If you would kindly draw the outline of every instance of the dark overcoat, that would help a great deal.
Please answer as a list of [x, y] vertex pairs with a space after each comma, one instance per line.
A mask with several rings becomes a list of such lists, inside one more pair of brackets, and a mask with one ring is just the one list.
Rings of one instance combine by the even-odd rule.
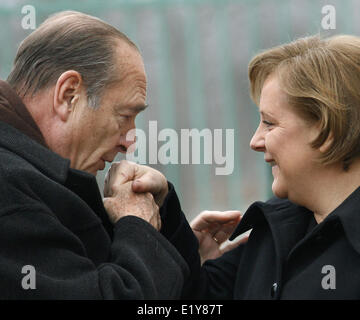
[[[19, 98], [3, 80], [0, 84], [0, 286], [0, 299], [174, 299], [179, 298], [188, 269], [183, 259], [166, 238], [148, 223], [134, 216], [123, 217], [114, 226], [109, 221], [95, 177], [87, 173], [70, 168], [70, 161], [59, 156], [44, 146], [41, 134]], [[163, 215], [167, 209], [162, 209]]]
[[[185, 288], [184, 298], [219, 299], [360, 299], [360, 186], [338, 207], [317, 225], [312, 212], [289, 201], [275, 198], [265, 202], [256, 202], [249, 207], [232, 237], [233, 238], [251, 229], [248, 242], [214, 260], [209, 260], [200, 269], [199, 258], [196, 254], [198, 244], [194, 236], [190, 242], [191, 236], [185, 227], [180, 227], [172, 233], [178, 235], [173, 241], [185, 258], [190, 266], [192, 277]], [[179, 212], [176, 223], [181, 226], [181, 215], [179, 205], [173, 196], [172, 212]]]

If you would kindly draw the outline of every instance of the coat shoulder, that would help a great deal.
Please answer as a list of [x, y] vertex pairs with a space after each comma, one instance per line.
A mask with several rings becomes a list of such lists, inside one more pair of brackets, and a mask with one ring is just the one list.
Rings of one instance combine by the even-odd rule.
[[25, 206], [39, 206], [39, 198], [38, 196], [39, 192], [42, 188], [46, 188], [49, 179], [30, 163], [16, 154], [0, 147], [0, 195], [1, 193], [0, 202], [0, 216], [3, 214], [8, 212], [8, 208], [16, 206], [20, 207]]

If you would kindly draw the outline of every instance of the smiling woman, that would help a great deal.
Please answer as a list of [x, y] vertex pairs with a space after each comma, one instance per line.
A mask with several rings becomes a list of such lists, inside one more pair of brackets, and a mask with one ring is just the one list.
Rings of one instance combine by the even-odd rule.
[[320, 173], [322, 166], [315, 160], [320, 159], [322, 152], [311, 146], [312, 141], [319, 135], [319, 126], [312, 125], [294, 112], [289, 104], [287, 96], [280, 86], [277, 76], [269, 76], [265, 82], [261, 92], [260, 105], [261, 122], [250, 143], [251, 148], [256, 151], [264, 152], [265, 161], [272, 165], [272, 171], [274, 178], [272, 189], [275, 195], [281, 198], [288, 198], [295, 202], [302, 201], [298, 198], [301, 193], [301, 198], [305, 197], [304, 192], [316, 175]]
[[[249, 68], [252, 98], [260, 106], [261, 122], [251, 142], [251, 147], [256, 151], [264, 152], [265, 161], [274, 163], [273, 172], [274, 176], [273, 191], [278, 197], [285, 197], [314, 211], [320, 221], [341, 203], [360, 184], [358, 171], [360, 151], [360, 107], [359, 109], [360, 97], [358, 90], [360, 83], [360, 66], [357, 58], [360, 53], [360, 42], [357, 37], [347, 36], [339, 36], [325, 40], [315, 36], [302, 39], [290, 44], [274, 48], [259, 55], [251, 61]], [[327, 194], [332, 200], [327, 200], [325, 195], [319, 197], [319, 190], [322, 190], [324, 185], [332, 185], [332, 190], [327, 189]], [[321, 205], [322, 201], [328, 205]]]
[[251, 149], [264, 153], [264, 160], [272, 165], [273, 182], [272, 189], [276, 197], [265, 203], [259, 201], [252, 204], [243, 216], [231, 240], [251, 229], [248, 242], [216, 259], [206, 261], [201, 267], [198, 278], [190, 285], [189, 296], [224, 299], [359, 299], [360, 275], [360, 126], [360, 38], [352, 36], [338, 36], [326, 39], [314, 36], [305, 38], [267, 50], [253, 58], [249, 66], [249, 74], [252, 98], [259, 107], [260, 123], [250, 143]]
[[358, 124], [360, 119], [360, 110], [357, 106], [360, 99], [358, 87], [360, 83], [360, 66], [358, 62], [358, 55], [360, 51], [360, 43], [357, 37], [344, 35], [323, 40], [317, 36], [300, 39], [289, 45], [280, 46], [265, 52], [255, 57], [249, 65], [249, 74], [251, 85], [251, 94], [254, 101], [259, 104], [265, 81], [272, 75], [277, 77], [288, 102], [294, 112], [310, 123], [318, 123], [320, 131], [319, 135], [313, 143], [313, 147], [319, 147], [324, 144], [326, 140], [331, 139], [330, 146], [322, 156], [322, 163], [334, 163], [341, 160], [346, 170], [354, 158], [360, 156], [360, 148], [359, 144], [360, 128]]

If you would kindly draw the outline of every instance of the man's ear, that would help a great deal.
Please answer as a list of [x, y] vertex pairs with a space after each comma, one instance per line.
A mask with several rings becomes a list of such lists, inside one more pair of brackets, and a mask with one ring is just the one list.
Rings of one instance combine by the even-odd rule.
[[63, 121], [67, 121], [68, 118], [73, 109], [73, 107], [76, 102], [80, 97], [81, 90], [82, 84], [82, 77], [78, 72], [73, 70], [69, 70], [61, 74], [56, 83], [54, 93], [54, 99], [53, 108], [56, 115]]

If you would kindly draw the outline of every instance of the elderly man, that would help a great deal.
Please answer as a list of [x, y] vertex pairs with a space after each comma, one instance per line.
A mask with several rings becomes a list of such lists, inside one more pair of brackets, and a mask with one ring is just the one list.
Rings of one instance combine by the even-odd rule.
[[[0, 177], [1, 181], [0, 216], [0, 268], [1, 282], [0, 299], [173, 299], [179, 297], [188, 269], [185, 261], [170, 242], [158, 231], [161, 225], [159, 209], [168, 193], [166, 178], [157, 171], [144, 167], [138, 167], [132, 176], [122, 175], [123, 181], [111, 182], [106, 194], [105, 209], [95, 178], [97, 171], [103, 169], [106, 161], [111, 162], [118, 152], [125, 152], [132, 141], [126, 141], [126, 133], [133, 128], [136, 115], [146, 107], [146, 78], [142, 59], [135, 45], [122, 33], [97, 18], [75, 12], [64, 12], [51, 17], [21, 43], [15, 59], [13, 68], [6, 82], [0, 81]], [[133, 193], [137, 182], [141, 192]]]
[[[146, 78], [142, 58], [136, 46], [121, 32], [98, 19], [78, 12], [68, 11], [52, 16], [22, 42], [16, 56], [13, 68], [6, 82], [0, 81], [0, 229], [0, 270], [1, 282], [0, 299], [177, 299], [187, 288], [182, 285], [191, 282], [189, 267], [200, 261], [195, 243], [201, 241], [201, 259], [213, 258], [222, 254], [218, 247], [230, 234], [234, 227], [227, 226], [228, 222], [237, 221], [240, 212], [232, 212], [219, 216], [213, 212], [206, 212], [195, 221], [193, 232], [186, 220], [173, 187], [159, 171], [126, 161], [112, 165], [106, 180], [103, 201], [95, 179], [96, 172], [105, 168], [105, 162], [112, 162], [118, 152], [125, 152], [134, 141], [127, 141], [127, 133], [134, 128], [136, 115], [146, 108]], [[186, 244], [191, 245], [190, 256]]]

